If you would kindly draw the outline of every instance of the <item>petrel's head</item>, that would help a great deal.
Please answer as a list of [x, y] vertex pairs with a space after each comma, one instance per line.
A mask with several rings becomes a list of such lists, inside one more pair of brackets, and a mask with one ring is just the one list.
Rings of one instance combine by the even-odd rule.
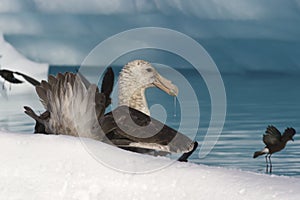
[[135, 60], [130, 62], [125, 65], [120, 73], [119, 80], [119, 105], [126, 105], [130, 107], [138, 110], [145, 113], [145, 114], [150, 115], [150, 114], [144, 93], [145, 89], [152, 87], [156, 87], [162, 90], [168, 94], [173, 96], [177, 96], [178, 92], [178, 88], [169, 80], [160, 75], [154, 67], [150, 63], [143, 60]]
[[137, 87], [142, 86], [144, 86], [144, 88], [153, 87], [157, 87], [170, 95], [175, 96], [177, 96], [178, 92], [178, 88], [169, 80], [160, 75], [157, 71], [149, 62], [142, 60], [135, 60], [126, 64], [123, 69], [121, 73], [121, 76], [126, 76], [127, 73], [127, 80], [131, 78], [131, 81], [135, 81], [135, 83]]

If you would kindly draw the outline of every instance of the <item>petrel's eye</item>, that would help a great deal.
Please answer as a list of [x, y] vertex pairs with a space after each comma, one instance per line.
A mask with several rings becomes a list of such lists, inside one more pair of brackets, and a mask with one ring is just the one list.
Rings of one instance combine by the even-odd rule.
[[147, 70], [146, 68], [147, 72], [152, 72], [154, 70], [151, 68], [147, 68]]

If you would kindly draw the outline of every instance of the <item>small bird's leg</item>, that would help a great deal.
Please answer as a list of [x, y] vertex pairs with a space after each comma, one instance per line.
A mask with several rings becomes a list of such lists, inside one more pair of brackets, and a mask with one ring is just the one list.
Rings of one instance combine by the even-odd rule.
[[270, 175], [272, 172], [272, 168], [271, 155], [273, 154], [269, 154], [269, 158], [270, 168]]
[[11, 82], [9, 85], [9, 91], [11, 91]]
[[266, 164], [266, 173], [268, 173], [268, 158], [267, 160], [268, 155], [265, 156]]

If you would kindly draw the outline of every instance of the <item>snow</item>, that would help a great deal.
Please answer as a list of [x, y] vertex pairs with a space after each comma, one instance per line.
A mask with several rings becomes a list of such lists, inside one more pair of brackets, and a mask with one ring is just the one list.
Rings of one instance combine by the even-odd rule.
[[[0, 69], [7, 69], [13, 71], [17, 71], [23, 73], [32, 77], [40, 81], [47, 78], [48, 74], [49, 65], [45, 63], [40, 63], [34, 62], [28, 59], [21, 54], [10, 44], [6, 42], [2, 34], [0, 32], [0, 55], [2, 56], [0, 59]], [[10, 95], [25, 93], [30, 92], [34, 92], [34, 87], [30, 84], [25, 81], [21, 76], [16, 75], [17, 78], [25, 82], [22, 84], [14, 84], [10, 86], [7, 82], [5, 83], [6, 91], [8, 93], [8, 97]], [[2, 96], [5, 96], [5, 91], [3, 91], [2, 86], [4, 79], [0, 77], [1, 92]]]
[[[211, 167], [189, 163], [175, 162], [167, 158], [147, 156], [125, 151], [103, 143], [89, 139], [81, 139], [74, 137], [59, 135], [24, 134], [16, 133], [10, 133], [1, 131], [0, 136], [0, 188], [0, 199], [41, 199], [45, 200], [50, 199], [126, 199], [234, 199], [290, 199], [300, 199], [300, 183], [299, 178], [259, 174], [232, 169]], [[109, 161], [118, 160], [118, 170], [108, 167]], [[123, 170], [133, 169], [147, 169], [142, 173], [128, 173]], [[152, 171], [146, 170], [158, 166], [165, 166], [160, 169]]]

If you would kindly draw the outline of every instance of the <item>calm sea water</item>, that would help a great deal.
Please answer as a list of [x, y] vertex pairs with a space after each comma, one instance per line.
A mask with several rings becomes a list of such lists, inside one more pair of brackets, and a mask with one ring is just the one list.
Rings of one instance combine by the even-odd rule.
[[[227, 111], [225, 124], [220, 137], [217, 143], [212, 150], [206, 157], [201, 159], [198, 157], [199, 149], [191, 156], [191, 162], [214, 166], [233, 168], [249, 171], [264, 173], [265, 169], [265, 160], [263, 156], [256, 159], [252, 158], [253, 152], [263, 148], [262, 136], [267, 125], [272, 124], [282, 131], [287, 127], [294, 127], [298, 132], [300, 128], [300, 81], [298, 74], [267, 73], [268, 72], [244, 72], [246, 73], [222, 74], [227, 96]], [[152, 106], [158, 104], [165, 108], [167, 118], [166, 123], [175, 128], [181, 127], [184, 133], [192, 137], [194, 135], [200, 146], [206, 133], [210, 121], [211, 113], [210, 96], [205, 84], [200, 76], [196, 74], [194, 70], [178, 70], [192, 86], [197, 96], [197, 103], [200, 108], [200, 120], [199, 127], [190, 127], [189, 123], [195, 120], [196, 113], [193, 100], [186, 102], [185, 111], [182, 111], [179, 100], [174, 107], [174, 99], [168, 95], [157, 89], [150, 89], [146, 91], [149, 107], [156, 108]], [[11, 97], [7, 100], [0, 98], [0, 129], [27, 134], [33, 133], [34, 122], [23, 113], [22, 105], [27, 104], [42, 112], [43, 109], [37, 97], [34, 93], [30, 93]], [[297, 133], [294, 138], [294, 142], [289, 142], [284, 150], [275, 154], [272, 156], [273, 170], [273, 174], [292, 176], [300, 176], [300, 137]], [[51, 66], [49, 73], [55, 74], [59, 71], [74, 71], [75, 69], [71, 67], [57, 67]], [[182, 92], [181, 83], [174, 79], [172, 74], [160, 70], [158, 71], [179, 86], [179, 88]], [[156, 110], [154, 108], [153, 115], [160, 119], [161, 115], [160, 109]], [[181, 120], [181, 112], [188, 112], [188, 116]], [[121, 68], [114, 68], [116, 75]], [[88, 75], [93, 76], [93, 69]], [[112, 96], [115, 98], [116, 94]]]

